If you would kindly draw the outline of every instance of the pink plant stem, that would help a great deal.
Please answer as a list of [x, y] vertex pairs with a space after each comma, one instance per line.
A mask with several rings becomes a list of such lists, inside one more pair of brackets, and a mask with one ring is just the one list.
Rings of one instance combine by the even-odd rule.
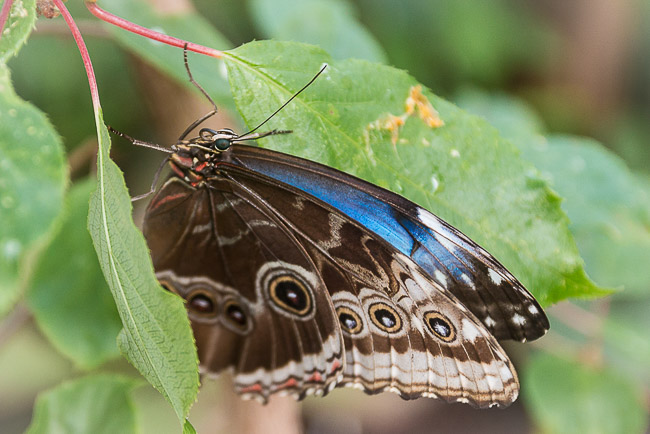
[[72, 34], [80, 52], [87, 74], [90, 88], [94, 111], [97, 115], [101, 108], [98, 90], [95, 75], [87, 48], [80, 32], [77, 26], [69, 12], [64, 5], [62, 0], [52, 0], [61, 13]]
[[129, 31], [166, 44], [183, 48], [186, 44], [188, 50], [214, 57], [219, 58], [223, 57], [223, 52], [218, 50], [189, 42], [154, 31], [138, 25], [112, 14], [98, 7], [95, 1], [86, 1], [85, 4], [89, 11], [98, 18], [104, 21]]
[[13, 0], [5, 0], [3, 4], [2, 8], [0, 11], [0, 38], [1, 40], [2, 36], [4, 30], [4, 27], [8, 18], [13, 2]]

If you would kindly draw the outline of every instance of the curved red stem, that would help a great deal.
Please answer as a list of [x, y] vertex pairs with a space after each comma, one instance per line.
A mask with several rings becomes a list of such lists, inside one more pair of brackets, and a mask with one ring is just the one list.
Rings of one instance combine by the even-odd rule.
[[99, 112], [101, 107], [95, 75], [88, 51], [80, 31], [69, 12], [61, 0], [52, 0], [61, 13], [72, 34], [80, 52], [87, 75], [89, 83], [93, 105], [95, 113]]
[[3, 4], [2, 8], [0, 12], [0, 38], [1, 40], [2, 36], [4, 30], [4, 27], [8, 18], [13, 2], [13, 0], [5, 0]]
[[85, 4], [89, 11], [98, 18], [104, 21], [129, 31], [166, 44], [182, 48], [186, 46], [188, 50], [214, 57], [219, 58], [223, 57], [223, 52], [212, 48], [189, 42], [154, 31], [138, 25], [108, 12], [102, 9], [93, 1], [86, 1]]

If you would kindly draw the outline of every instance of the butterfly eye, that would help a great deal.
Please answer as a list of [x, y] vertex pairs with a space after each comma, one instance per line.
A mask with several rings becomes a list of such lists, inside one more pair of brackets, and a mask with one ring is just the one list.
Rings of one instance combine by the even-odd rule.
[[388, 333], [394, 333], [399, 331], [402, 327], [402, 323], [399, 315], [395, 309], [384, 303], [378, 302], [373, 304], [369, 308], [369, 312], [372, 322], [381, 330]]
[[358, 314], [352, 310], [346, 307], [342, 306], [336, 309], [339, 321], [343, 330], [344, 331], [350, 334], [357, 334], [361, 332], [363, 328], [363, 324]]
[[287, 275], [280, 275], [272, 279], [269, 285], [269, 294], [271, 299], [276, 306], [283, 310], [301, 317], [308, 315], [312, 308], [313, 303], [310, 293], [302, 282], [293, 276]]
[[216, 311], [216, 304], [212, 297], [207, 293], [203, 290], [199, 290], [190, 294], [187, 298], [187, 306], [189, 310], [193, 313], [197, 314], [202, 317], [210, 317], [215, 315]]
[[217, 139], [214, 143], [215, 147], [219, 150], [225, 150], [229, 148], [231, 144], [230, 140], [223, 138], [219, 138], [221, 139]]
[[437, 312], [427, 312], [424, 317], [429, 330], [434, 336], [446, 342], [452, 342], [456, 336], [456, 332], [454, 327], [449, 320], [443, 315]]

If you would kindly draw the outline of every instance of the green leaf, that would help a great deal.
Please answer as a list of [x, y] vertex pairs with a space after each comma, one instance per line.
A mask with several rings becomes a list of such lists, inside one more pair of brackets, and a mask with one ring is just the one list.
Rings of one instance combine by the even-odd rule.
[[487, 2], [471, 0], [404, 0], [397, 2], [393, 0], [354, 0], [364, 21], [389, 54], [392, 64], [408, 70], [414, 76], [439, 92], [452, 90], [467, 82], [497, 86], [523, 70], [539, 72], [540, 67], [548, 58], [547, 53], [554, 47], [550, 27], [521, 2], [505, 0], [494, 0]]
[[192, 425], [189, 420], [186, 420], [183, 426], [183, 434], [196, 434], [196, 431]]
[[32, 422], [27, 431], [28, 434], [46, 433], [50, 434], [59, 433], [71, 434], [78, 433], [137, 433], [135, 414], [130, 394], [131, 390], [137, 385], [138, 381], [121, 376], [104, 374], [91, 376], [63, 384], [38, 396], [35, 407]]
[[23, 271], [26, 256], [30, 254], [38, 243], [51, 231], [54, 222], [61, 209], [66, 178], [66, 171], [61, 142], [53, 128], [42, 112], [19, 98], [12, 89], [8, 68], [0, 63], [0, 219], [1, 223], [0, 228], [0, 316], [4, 315], [15, 301], [20, 290], [20, 275]]
[[650, 273], [638, 272], [646, 267], [650, 253], [650, 197], [621, 159], [592, 139], [562, 136], [550, 136], [547, 142], [542, 142], [525, 153], [551, 182], [552, 187], [568, 200], [563, 204], [571, 221], [570, 228], [575, 237], [587, 265], [587, 270], [598, 282], [611, 287], [624, 285], [626, 289], [623, 294], [645, 295], [650, 284]]
[[519, 278], [544, 305], [569, 297], [593, 295], [600, 292], [586, 276], [573, 239], [567, 228], [568, 220], [560, 208], [559, 200], [532, 166], [521, 158], [516, 147], [499, 136], [496, 130], [478, 117], [470, 115], [427, 91], [423, 93], [438, 111], [445, 125], [438, 128], [431, 128], [416, 115], [409, 116], [401, 130], [393, 129], [398, 135], [396, 143], [391, 143], [391, 133], [376, 126], [386, 122], [390, 114], [397, 116], [405, 114], [405, 103], [416, 81], [404, 72], [390, 67], [357, 60], [334, 61], [321, 49], [294, 43], [254, 42], [229, 52], [226, 61], [236, 103], [249, 126], [257, 125], [306, 83], [324, 63], [330, 64], [325, 72], [314, 84], [269, 122], [268, 128], [293, 129], [293, 134], [274, 137], [261, 141], [261, 145], [315, 160], [351, 173], [403, 195], [439, 215], [487, 248]]
[[526, 396], [528, 407], [536, 423], [543, 432], [554, 433], [644, 433], [647, 425], [647, 413], [643, 404], [642, 393], [634, 384], [623, 379], [616, 371], [594, 368], [572, 361], [565, 360], [548, 355], [538, 355], [529, 362], [522, 383], [522, 390]]
[[[223, 36], [217, 32], [207, 20], [197, 13], [182, 13], [176, 12], [163, 15], [155, 12], [150, 5], [145, 2], [136, 2], [129, 0], [112, 0], [110, 4], [110, 12], [138, 24], [177, 38], [221, 50], [229, 48], [233, 45]], [[183, 62], [182, 49], [166, 45], [123, 30], [106, 23], [106, 29], [111, 32], [118, 42], [141, 58], [148, 62], [170, 77], [194, 90], [197, 90], [189, 81]], [[232, 101], [225, 70], [221, 61], [216, 62], [207, 56], [201, 56], [190, 54], [189, 62], [194, 77], [214, 100], [227, 107]]]
[[82, 368], [89, 369], [119, 355], [116, 343], [116, 337], [121, 328], [121, 323], [95, 254], [92, 241], [86, 227], [89, 196], [96, 183], [93, 178], [77, 183], [69, 192], [66, 199], [62, 224], [48, 246], [41, 254], [34, 268], [28, 289], [26, 300], [39, 327], [57, 349]]
[[98, 155], [97, 189], [91, 196], [88, 225], [101, 266], [114, 298], [124, 327], [118, 338], [119, 349], [142, 374], [171, 404], [182, 424], [196, 396], [198, 387], [198, 360], [187, 315], [181, 299], [177, 296], [162, 289], [155, 278], [148, 248], [142, 235], [133, 223], [131, 203], [121, 171], [109, 158], [110, 143], [108, 134], [100, 114], [97, 114], [100, 145]]
[[36, 12], [35, 8], [36, 0], [22, 0], [13, 2], [8, 18], [2, 31], [0, 42], [0, 63], [6, 63], [11, 56], [15, 55], [20, 48], [25, 42], [34, 26], [36, 19]]
[[249, 9], [257, 27], [261, 29], [265, 37], [280, 40], [288, 40], [318, 45], [327, 51], [336, 59], [359, 58], [382, 63], [387, 61], [384, 51], [368, 30], [363, 27], [354, 17], [353, 6], [345, 0], [305, 0], [298, 2], [290, 0], [255, 0], [249, 3]]

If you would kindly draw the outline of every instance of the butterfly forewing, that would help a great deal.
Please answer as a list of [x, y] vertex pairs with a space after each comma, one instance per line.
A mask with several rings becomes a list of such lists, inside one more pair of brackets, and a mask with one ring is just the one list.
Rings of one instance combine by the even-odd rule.
[[324, 201], [385, 240], [402, 253], [409, 256], [441, 286], [450, 290], [488, 329], [498, 339], [533, 340], [543, 335], [549, 328], [549, 323], [542, 309], [534, 298], [512, 274], [491, 255], [459, 231], [429, 212], [400, 196], [335, 169], [302, 159], [259, 148], [240, 146], [233, 150], [233, 155], [242, 165], [293, 186]]

